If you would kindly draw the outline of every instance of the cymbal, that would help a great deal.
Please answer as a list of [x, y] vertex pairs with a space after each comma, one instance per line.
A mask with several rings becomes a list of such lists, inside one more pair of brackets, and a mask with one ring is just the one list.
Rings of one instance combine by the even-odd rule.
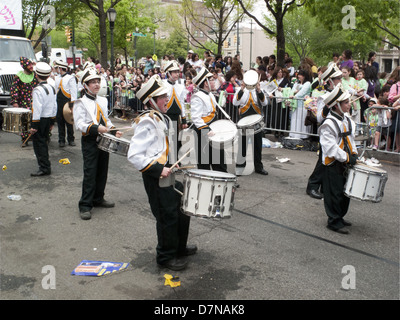
[[63, 114], [65, 121], [69, 123], [69, 124], [73, 124], [74, 123], [73, 114], [73, 104], [72, 102], [72, 107], [70, 107], [70, 103], [68, 102], [64, 105], [63, 110]]

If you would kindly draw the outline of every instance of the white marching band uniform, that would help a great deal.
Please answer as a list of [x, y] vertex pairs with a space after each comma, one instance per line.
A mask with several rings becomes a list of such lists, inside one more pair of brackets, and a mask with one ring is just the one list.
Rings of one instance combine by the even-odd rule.
[[41, 118], [55, 118], [57, 111], [57, 107], [55, 91], [54, 87], [47, 83], [43, 84], [40, 84], [33, 89], [32, 96], [32, 122], [39, 122]]
[[[168, 103], [168, 109], [167, 114], [169, 114], [169, 109], [179, 107], [182, 121], [182, 123], [186, 123], [185, 96], [186, 98], [187, 92], [185, 85], [181, 83], [180, 79], [173, 83], [167, 79], [163, 80], [165, 87], [169, 88], [168, 89], [168, 95], [170, 99]], [[175, 106], [173, 105], [176, 104]]]
[[[344, 151], [344, 147], [346, 143], [350, 150], [348, 151], [354, 154], [357, 152], [355, 141], [355, 124], [353, 120], [346, 116], [342, 117], [336, 114], [336, 116], [332, 115], [333, 111], [331, 110], [330, 114], [326, 118], [326, 119], [319, 129], [320, 141], [322, 152], [322, 163], [325, 165], [330, 165], [333, 161], [346, 162], [348, 161], [348, 152]], [[342, 137], [341, 133], [349, 132], [351, 129], [351, 134], [346, 137]], [[345, 138], [347, 140], [345, 144]]]
[[[135, 168], [141, 172], [147, 171], [154, 165], [158, 166], [161, 171], [164, 166], [167, 162], [173, 163], [175, 159], [171, 159], [174, 157], [173, 146], [170, 137], [174, 131], [170, 128], [171, 120], [166, 116], [156, 111], [149, 111], [151, 112], [146, 112], [137, 117], [132, 127], [134, 134], [131, 140], [127, 158], [133, 164]], [[161, 176], [159, 172], [155, 173], [156, 177]]]
[[214, 118], [216, 119], [217, 114], [216, 110], [217, 106], [217, 102], [214, 95], [212, 93], [208, 93], [200, 89], [191, 97], [191, 119], [196, 128], [200, 130], [208, 127], [208, 126]]
[[98, 95], [94, 101], [85, 95], [83, 97], [75, 101], [73, 111], [74, 120], [75, 128], [80, 131], [84, 135], [88, 134], [90, 129], [93, 124], [98, 125], [100, 124], [101, 117], [103, 118], [104, 122], [108, 128], [112, 128], [113, 125], [108, 116], [107, 107], [107, 99]]
[[55, 78], [55, 82], [57, 93], [60, 89], [64, 95], [65, 96], [69, 98], [70, 98], [71, 102], [75, 101], [77, 98], [77, 86], [76, 77], [73, 75], [67, 74], [63, 75], [63, 76], [59, 75]]

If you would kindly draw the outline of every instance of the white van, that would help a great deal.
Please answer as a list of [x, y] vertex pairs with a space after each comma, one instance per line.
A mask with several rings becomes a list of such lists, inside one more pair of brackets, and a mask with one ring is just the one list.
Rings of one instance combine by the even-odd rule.
[[0, 109], [2, 109], [10, 106], [10, 90], [15, 76], [18, 72], [23, 70], [20, 64], [20, 57], [23, 56], [35, 62], [37, 61], [34, 52], [31, 42], [28, 38], [4, 35], [0, 35]]

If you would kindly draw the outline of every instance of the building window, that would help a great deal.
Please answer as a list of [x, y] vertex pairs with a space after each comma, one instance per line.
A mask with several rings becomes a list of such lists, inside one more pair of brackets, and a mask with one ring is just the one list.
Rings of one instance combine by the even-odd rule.
[[392, 61], [393, 63], [392, 59], [383, 59], [384, 69], [383, 67], [384, 71], [384, 72], [389, 73], [393, 72], [392, 71]]

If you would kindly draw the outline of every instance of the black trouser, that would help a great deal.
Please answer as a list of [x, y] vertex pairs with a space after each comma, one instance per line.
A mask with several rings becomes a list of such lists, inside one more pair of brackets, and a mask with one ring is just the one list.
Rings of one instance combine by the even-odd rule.
[[167, 114], [167, 116], [171, 119], [172, 123], [170, 124], [170, 128], [173, 128], [174, 132], [174, 134], [172, 136], [173, 145], [175, 149], [174, 152], [175, 161], [179, 160], [178, 159], [178, 152], [182, 145], [181, 141], [179, 139], [179, 133], [181, 130], [181, 125], [180, 114]]
[[326, 213], [328, 217], [328, 225], [334, 228], [339, 229], [344, 227], [343, 218], [346, 214], [348, 210], [350, 202], [349, 198], [345, 196], [344, 191], [344, 187], [346, 182], [346, 178], [344, 174], [346, 169], [345, 164], [335, 161], [332, 165], [324, 167], [323, 173], [323, 183], [324, 205]]
[[318, 159], [313, 172], [310, 176], [308, 180], [307, 189], [309, 191], [314, 190], [319, 191], [320, 187], [322, 192], [322, 186], [324, 170], [325, 167], [322, 162], [322, 151], [320, 146], [319, 148], [319, 152]]
[[239, 166], [243, 166], [243, 168], [246, 164], [247, 146], [249, 137], [251, 140], [254, 151], [253, 159], [254, 161], [254, 166], [256, 171], [259, 171], [263, 169], [262, 156], [262, 141], [263, 133], [262, 131], [258, 133], [257, 134], [248, 136], [246, 135], [242, 135], [241, 142], [241, 155], [242, 159], [238, 159], [237, 161], [237, 165]]
[[[156, 259], [158, 264], [163, 264], [176, 257], [183, 255], [186, 249], [190, 222], [190, 216], [185, 215], [181, 209], [181, 195], [175, 191], [173, 186], [165, 187], [159, 187], [159, 178], [152, 177], [143, 173], [142, 175], [146, 192], [148, 196], [149, 203], [153, 214], [156, 219], [156, 226], [158, 243], [157, 246], [157, 255]], [[183, 186], [181, 182], [175, 181], [175, 188], [183, 193]]]
[[70, 101], [69, 99], [64, 96], [60, 93], [57, 96], [57, 117], [58, 135], [59, 137], [58, 142], [61, 143], [61, 142], [65, 143], [66, 132], [65, 127], [67, 128], [67, 139], [69, 143], [74, 141], [75, 137], [74, 136], [74, 130], [73, 125], [65, 121], [63, 114], [63, 109], [65, 104]]
[[40, 121], [39, 126], [36, 133], [32, 135], [33, 145], [34, 151], [36, 156], [40, 171], [50, 174], [51, 172], [51, 164], [49, 159], [48, 146], [47, 142], [49, 136], [50, 128], [52, 121], [50, 118], [41, 118]]
[[227, 166], [225, 162], [225, 153], [223, 148], [219, 149], [212, 147], [207, 135], [209, 130], [205, 129], [199, 130], [196, 127], [197, 139], [197, 165], [198, 169], [211, 170], [211, 169], [216, 171], [227, 172]]
[[106, 185], [108, 173], [109, 153], [99, 149], [96, 142], [96, 138], [92, 136], [83, 136], [81, 142], [83, 158], [83, 168], [84, 174], [82, 186], [82, 194], [79, 203], [79, 208], [81, 212], [91, 210], [94, 204], [99, 203], [104, 199], [104, 193]]

